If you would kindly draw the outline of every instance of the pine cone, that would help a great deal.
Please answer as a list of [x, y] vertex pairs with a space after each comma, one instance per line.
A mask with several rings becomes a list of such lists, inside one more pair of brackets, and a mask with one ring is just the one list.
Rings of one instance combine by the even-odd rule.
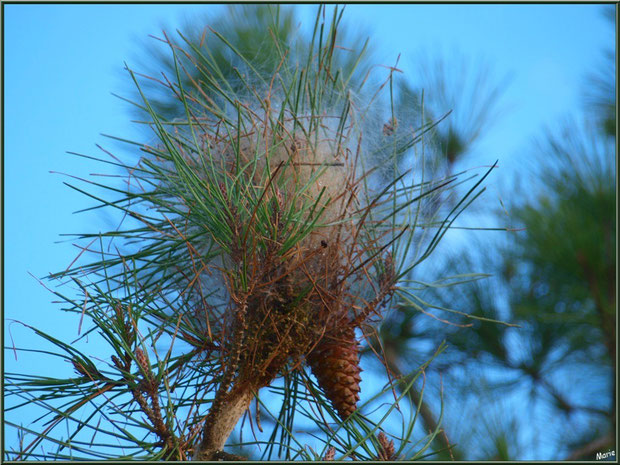
[[376, 459], [382, 461], [391, 461], [396, 459], [395, 448], [393, 440], [389, 440], [387, 436], [382, 432], [380, 432], [377, 437], [378, 441], [380, 445]]
[[350, 327], [345, 329], [337, 336], [325, 335], [314, 350], [308, 355], [307, 360], [315, 377], [328, 398], [343, 420], [347, 418], [356, 410], [359, 397], [361, 379], [360, 375], [361, 369], [359, 365], [359, 345], [355, 337], [354, 328]]
[[150, 363], [148, 359], [148, 357], [140, 348], [136, 348], [135, 351], [136, 360], [138, 364], [142, 370], [145, 374], [150, 374]]

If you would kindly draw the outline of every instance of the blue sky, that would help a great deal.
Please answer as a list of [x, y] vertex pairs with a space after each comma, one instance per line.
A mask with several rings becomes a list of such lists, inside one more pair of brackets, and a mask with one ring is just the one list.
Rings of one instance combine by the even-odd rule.
[[[67, 267], [79, 251], [68, 242], [58, 243], [60, 234], [106, 229], [106, 225], [94, 222], [94, 216], [71, 214], [93, 203], [62, 184], [64, 178], [49, 171], [61, 172], [83, 177], [100, 170], [98, 165], [66, 154], [66, 150], [98, 156], [97, 143], [114, 150], [116, 146], [100, 134], [134, 138], [139, 134], [131, 124], [128, 105], [110, 94], [126, 91], [123, 63], [134, 64], [141, 51], [138, 42], [166, 27], [171, 31], [186, 18], [222, 8], [218, 5], [10, 5], [4, 5], [4, 201], [4, 307], [6, 344], [28, 345], [32, 335], [7, 320], [14, 319], [35, 325], [68, 341], [77, 336], [77, 321], [50, 304], [53, 296], [33, 279]], [[570, 5], [348, 5], [344, 14], [350, 23], [367, 30], [378, 51], [377, 62], [391, 65], [400, 52], [400, 69], [415, 74], [417, 56], [454, 51], [484, 59], [498, 75], [508, 75], [512, 78], [503, 98], [507, 109], [482, 142], [471, 159], [488, 163], [499, 158], [503, 173], [496, 179], [511, 179], [525, 160], [535, 156], [531, 151], [531, 139], [562, 116], [580, 111], [584, 76], [599, 64], [602, 52], [616, 41], [599, 4]], [[23, 355], [16, 364], [10, 352], [4, 356], [9, 370], [38, 360]], [[315, 6], [297, 5], [302, 22], [312, 23]], [[59, 368], [49, 365], [41, 366], [39, 373], [53, 372]]]

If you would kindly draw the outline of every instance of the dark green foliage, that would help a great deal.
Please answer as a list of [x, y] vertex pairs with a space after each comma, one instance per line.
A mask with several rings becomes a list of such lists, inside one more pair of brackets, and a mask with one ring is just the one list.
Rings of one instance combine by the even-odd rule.
[[[189, 53], [188, 57], [179, 56], [180, 63], [184, 68], [181, 78], [184, 89], [193, 89], [197, 82], [204, 94], [214, 98], [218, 97], [209, 86], [203, 86], [201, 69], [217, 68], [221, 85], [232, 94], [247, 94], [248, 84], [260, 86], [270, 82], [277, 73], [294, 73], [295, 69], [289, 69], [294, 62], [303, 67], [311, 47], [325, 46], [327, 44], [312, 43], [304, 37], [300, 22], [293, 7], [285, 5], [253, 4], [230, 4], [224, 6], [224, 11], [217, 15], [211, 15], [206, 12], [202, 18], [189, 22], [179, 30], [184, 39], [179, 43], [172, 33], [168, 38], [174, 45], [180, 45]], [[352, 82], [346, 82], [352, 89], [360, 86], [368, 66], [364, 64], [368, 57], [366, 50], [367, 40], [358, 29], [355, 33], [348, 32], [345, 26], [338, 33], [339, 48], [334, 50], [330, 66], [335, 70], [340, 70]], [[161, 93], [161, 86], [155, 81], [145, 80], [142, 84], [144, 93], [149, 96], [151, 104], [156, 113], [169, 120], [186, 117], [183, 104], [177, 99], [171, 99], [167, 93]], [[149, 60], [144, 60], [144, 54], [139, 57], [144, 72], [160, 80], [160, 75], [175, 76], [175, 64], [170, 55], [152, 40], [143, 47]], [[136, 113], [139, 118], [146, 117], [145, 110], [137, 108]], [[135, 100], [141, 99], [135, 89], [131, 89]], [[352, 73], [355, 68], [360, 71]]]

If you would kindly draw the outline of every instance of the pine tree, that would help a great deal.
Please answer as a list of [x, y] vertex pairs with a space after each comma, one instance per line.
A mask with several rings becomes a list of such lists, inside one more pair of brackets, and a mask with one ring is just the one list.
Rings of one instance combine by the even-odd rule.
[[[439, 122], [422, 119], [414, 130], [390, 134], [392, 179], [373, 167], [376, 142], [366, 140], [366, 129], [375, 127], [376, 140], [386, 136], [376, 115], [388, 115], [398, 122], [390, 97], [379, 97], [381, 89], [392, 86], [394, 68], [367, 93], [351, 89], [351, 83], [363, 83], [355, 66], [341, 67], [336, 63], [359, 63], [359, 58], [337, 58], [352, 53], [339, 45], [337, 34], [343, 11], [336, 7], [331, 15], [320, 7], [309, 45], [302, 54], [293, 54], [278, 34], [272, 35], [278, 65], [269, 77], [217, 30], [212, 32], [239, 64], [234, 83], [223, 72], [220, 60], [204, 54], [193, 40], [160, 38], [169, 48], [173, 72], [159, 80], [161, 92], [168, 93], [182, 113], [161, 114], [142, 85], [145, 78], [126, 68], [142, 99], [135, 103], [149, 118], [145, 125], [154, 132], [155, 143], [127, 142], [141, 153], [137, 162], [101, 159], [124, 174], [122, 185], [86, 180], [87, 188], [70, 185], [96, 200], [97, 206], [115, 210], [124, 218], [120, 227], [109, 232], [79, 234], [85, 250], [68, 269], [49, 277], [74, 289], [53, 291], [87, 328], [77, 340], [69, 344], [28, 326], [53, 346], [49, 353], [69, 361], [74, 371], [70, 376], [49, 378], [7, 373], [7, 394], [32, 399], [44, 410], [42, 434], [10, 422], [6, 424], [34, 437], [6, 458], [217, 460], [240, 460], [250, 446], [263, 442], [262, 458], [318, 460], [323, 457], [364, 459], [421, 458], [439, 432], [439, 428], [412, 442], [417, 407], [407, 393], [444, 346], [405, 379], [394, 399], [394, 380], [387, 379], [383, 388], [362, 403], [358, 345], [363, 334], [379, 322], [392, 302], [410, 298], [414, 294], [405, 277], [432, 253], [454, 220], [479, 194], [490, 169], [474, 181], [437, 227], [416, 214], [430, 197], [452, 189], [459, 175], [416, 178], [400, 165], [404, 153], [419, 144]], [[260, 416], [270, 419], [269, 438], [233, 441], [230, 435], [255, 404], [257, 430], [262, 431]], [[312, 423], [323, 451], [314, 451], [296, 428], [296, 415]], [[100, 354], [88, 355], [84, 349], [85, 338], [98, 340]], [[401, 432], [383, 431], [394, 416], [401, 419]], [[280, 412], [260, 399], [267, 394], [279, 400]], [[378, 411], [368, 409], [374, 398], [389, 398]], [[105, 189], [109, 197], [89, 192], [88, 186]], [[415, 234], [422, 228], [433, 231], [428, 237]]]

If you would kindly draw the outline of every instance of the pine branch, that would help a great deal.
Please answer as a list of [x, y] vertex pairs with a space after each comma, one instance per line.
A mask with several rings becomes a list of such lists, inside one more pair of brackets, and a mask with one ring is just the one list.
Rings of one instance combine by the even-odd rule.
[[595, 460], [594, 454], [598, 452], [604, 452], [615, 445], [614, 435], [610, 432], [600, 437], [595, 439], [569, 454], [564, 460], [568, 461], [589, 460]]
[[219, 409], [210, 411], [206, 420], [202, 440], [195, 454], [194, 460], [216, 460], [223, 452], [224, 445], [232, 432], [238, 421], [248, 408], [254, 395], [251, 389], [246, 386], [232, 391], [226, 395]]

